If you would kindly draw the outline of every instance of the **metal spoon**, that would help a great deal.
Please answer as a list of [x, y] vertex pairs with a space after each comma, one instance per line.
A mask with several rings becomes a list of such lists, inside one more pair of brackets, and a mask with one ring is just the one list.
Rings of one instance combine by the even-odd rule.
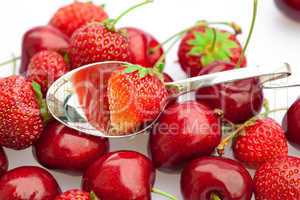
[[[158, 114], [156, 119], [149, 123], [139, 130], [139, 131], [124, 135], [109, 135], [109, 132], [106, 126], [109, 121], [108, 117], [109, 113], [104, 113], [109, 111], [102, 105], [107, 81], [111, 73], [122, 66], [128, 63], [115, 61], [110, 61], [108, 62], [100, 62], [86, 65], [71, 71], [66, 74], [53, 83], [53, 84], [49, 89], [46, 98], [48, 108], [53, 117], [65, 125], [69, 127], [85, 133], [91, 135], [112, 138], [121, 138], [133, 136], [146, 132], [157, 120], [161, 113]], [[256, 67], [248, 68], [243, 68], [221, 72], [195, 77], [169, 83], [165, 83], [165, 86], [174, 92], [172, 97], [179, 96], [188, 92], [194, 91], [201, 87], [207, 87], [222, 83], [226, 83], [251, 78], [259, 78], [261, 85], [266, 82], [283, 78], [291, 75], [290, 65], [286, 64], [284, 66], [276, 70], [269, 68], [260, 68]], [[90, 115], [102, 115], [105, 122], [103, 127], [96, 127], [88, 118], [85, 111], [87, 107], [91, 110]], [[91, 105], [84, 105], [84, 102], [92, 102]], [[164, 106], [161, 110], [161, 112], [164, 110]]]

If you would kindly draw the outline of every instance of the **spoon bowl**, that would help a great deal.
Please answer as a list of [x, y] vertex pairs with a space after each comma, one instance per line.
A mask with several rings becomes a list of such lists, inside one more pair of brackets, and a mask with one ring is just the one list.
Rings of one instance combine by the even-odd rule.
[[[47, 93], [46, 99], [49, 111], [58, 121], [69, 127], [90, 135], [112, 138], [121, 138], [130, 137], [147, 132], [148, 129], [151, 128], [167, 105], [168, 101], [163, 104], [160, 112], [154, 120], [145, 124], [137, 131], [128, 134], [110, 135], [110, 116], [107, 93], [108, 80], [113, 72], [123, 67], [128, 63], [116, 61], [109, 61], [89, 64], [73, 70], [61, 77], [52, 84]], [[194, 77], [183, 80], [167, 83], [165, 83], [166, 88], [171, 91], [170, 100], [183, 94], [196, 90], [201, 87], [207, 87], [222, 83], [224, 83], [251, 78], [258, 78], [262, 85], [267, 82], [287, 77], [292, 74], [288, 63], [282, 67], [276, 70], [269, 68], [260, 68], [256, 67], [250, 68], [243, 68]]]

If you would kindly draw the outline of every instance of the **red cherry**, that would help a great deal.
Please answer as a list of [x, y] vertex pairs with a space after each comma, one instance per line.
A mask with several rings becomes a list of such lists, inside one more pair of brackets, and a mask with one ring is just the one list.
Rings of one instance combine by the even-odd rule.
[[94, 191], [99, 199], [104, 200], [115, 200], [119, 199], [126, 200], [151, 200], [151, 189], [154, 183], [155, 173], [151, 162], [148, 158], [141, 154], [137, 152], [129, 151], [121, 151], [117, 152], [109, 153], [99, 159], [90, 166], [87, 170], [83, 177], [82, 184], [82, 189], [89, 192]]
[[52, 121], [46, 126], [45, 130], [38, 141], [34, 147], [34, 151], [37, 159], [39, 163], [48, 168], [60, 169], [65, 170], [75, 170], [80, 171], [84, 170], [92, 163], [100, 157], [107, 152], [109, 147], [108, 140], [99, 137], [91, 136], [79, 132], [75, 130], [71, 129], [56, 121]]
[[56, 181], [50, 173], [43, 169], [39, 167], [29, 166], [23, 166], [9, 171], [0, 178], [0, 199], [3, 200], [52, 200], [61, 193], [61, 191]]
[[[196, 97], [197, 101], [202, 103], [214, 109], [221, 109], [224, 113], [224, 117], [228, 120], [234, 123], [242, 123], [249, 119], [255, 115], [261, 110], [263, 102], [263, 92], [261, 88], [257, 79], [245, 79], [247, 80], [236, 81], [232, 83], [222, 84], [217, 85], [213, 87], [202, 88], [198, 89], [196, 93]], [[208, 66], [201, 70], [199, 74], [200, 75], [208, 74], [223, 71], [231, 70], [235, 68], [235, 65], [228, 63], [223, 63], [219, 62]]]
[[173, 82], [174, 81], [172, 77], [168, 74], [167, 73], [163, 73], [163, 76], [164, 82]]
[[20, 71], [21, 74], [27, 71], [28, 65], [30, 60], [33, 55], [40, 51], [45, 50], [63, 51], [67, 49], [69, 45], [69, 38], [57, 29], [53, 27], [49, 26], [41, 26], [30, 29], [26, 32], [23, 37], [22, 48], [21, 64]]
[[239, 163], [233, 160], [225, 158], [217, 157], [203, 157], [195, 160], [188, 164], [181, 174], [181, 189], [184, 199], [185, 200], [213, 200], [217, 199], [228, 200], [251, 200], [252, 193], [253, 189], [251, 176], [245, 168]]
[[7, 171], [8, 167], [8, 160], [6, 155], [5, 152], [1, 146], [0, 149], [0, 176], [2, 175]]
[[296, 10], [300, 10], [300, 0], [280, 0], [291, 8]]
[[300, 122], [299, 118], [300, 114], [300, 99], [297, 99], [288, 110], [285, 116], [283, 121], [283, 125], [287, 139], [294, 144], [299, 145], [300, 145]]
[[[163, 54], [164, 53], [162, 47], [155, 49], [159, 45], [161, 44], [151, 35], [139, 29], [130, 27], [127, 27], [122, 29], [127, 32], [127, 34], [129, 41], [129, 49], [131, 56], [131, 63], [136, 64], [138, 64], [145, 67], [153, 67], [155, 64]], [[156, 50], [152, 51], [153, 49]]]
[[214, 148], [219, 144], [221, 138], [220, 125], [220, 120], [212, 110], [202, 104], [200, 104], [195, 101], [188, 101], [181, 103], [176, 103], [168, 107], [161, 116], [158, 122], [154, 127], [150, 136], [149, 145], [152, 158], [155, 167], [171, 170], [179, 168], [188, 161], [198, 156], [209, 155], [213, 152]]

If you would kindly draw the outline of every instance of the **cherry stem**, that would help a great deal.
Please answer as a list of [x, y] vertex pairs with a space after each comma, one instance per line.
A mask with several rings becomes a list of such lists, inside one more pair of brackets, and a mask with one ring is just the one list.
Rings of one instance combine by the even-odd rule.
[[154, 65], [153, 68], [159, 72], [160, 73], [162, 73], [164, 68], [163, 66], [162, 68], [163, 62], [165, 59], [167, 54], [171, 51], [174, 46], [180, 39], [180, 37], [177, 38], [177, 39], [172, 42], [168, 48], [163, 54], [157, 61]]
[[253, 34], [254, 29], [256, 21], [257, 16], [258, 4], [258, 0], [254, 0], [253, 3], [253, 11], [251, 24], [249, 32], [247, 38], [246, 42], [242, 51], [242, 53], [237, 63], [237, 68], [239, 68], [241, 64], [246, 52], [248, 47]]
[[215, 28], [212, 28], [213, 34], [213, 41], [211, 46], [210, 51], [213, 52], [215, 48], [217, 39], [217, 32]]
[[16, 57], [13, 53], [12, 56], [13, 60], [12, 58], [13, 61], [12, 62], [13, 66], [12, 71], [13, 75], [16, 75], [17, 61]]
[[13, 57], [12, 55], [13, 58], [9, 60], [5, 61], [1, 63], [0, 62], [0, 66], [3, 66], [8, 64], [13, 63], [19, 60], [20, 60], [21, 57], [15, 57], [13, 53]]
[[267, 99], [264, 99], [263, 102], [263, 108], [264, 108], [266, 112], [270, 111], [270, 107], [269, 102]]
[[115, 19], [113, 21], [111, 25], [111, 27], [115, 27], [115, 26], [120, 20], [120, 19], [126, 15], [133, 10], [146, 4], [152, 3], [154, 1], [152, 0], [147, 0], [143, 2], [131, 7], [130, 8], [126, 10], [122, 13]]
[[288, 109], [286, 108], [278, 108], [280, 109], [269, 110], [262, 113], [258, 115], [253, 117], [248, 120], [243, 124], [239, 126], [238, 127], [238, 128], [231, 133], [225, 138], [224, 138], [218, 146], [217, 149], [217, 151], [219, 155], [220, 156], [224, 155], [224, 151], [226, 144], [227, 146], [229, 142], [233, 140], [232, 139], [236, 137], [240, 132], [241, 131], [248, 126], [254, 121], [260, 117], [265, 117], [272, 113], [278, 112], [281, 111], [285, 111]]
[[171, 200], [176, 200], [178, 199], [174, 196], [170, 194], [155, 188], [152, 188], [152, 192], [159, 195], [163, 196]]
[[198, 27], [202, 25], [204, 26], [215, 25], [225, 25], [231, 27], [235, 32], [237, 34], [241, 33], [241, 29], [240, 26], [233, 22], [210, 22], [203, 20], [202, 20], [198, 22], [197, 21], [196, 25], [191, 26], [179, 32], [178, 32], [171, 36], [160, 44], [155, 47], [149, 50], [152, 52], [154, 52], [160, 48], [168, 43], [175, 38], [180, 37], [181, 37], [187, 32], [194, 28]]
[[210, 198], [210, 200], [222, 200], [217, 194], [213, 193], [211, 193]]

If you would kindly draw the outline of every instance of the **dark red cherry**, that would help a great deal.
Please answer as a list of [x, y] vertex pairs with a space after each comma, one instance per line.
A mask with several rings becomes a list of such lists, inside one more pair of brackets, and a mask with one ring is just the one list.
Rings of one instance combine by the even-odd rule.
[[164, 50], [160, 47], [158, 48], [154, 48], [160, 45], [156, 38], [142, 30], [135, 28], [129, 27], [125, 27], [127, 28], [123, 28], [120, 30], [125, 30], [128, 36], [129, 40], [129, 48], [131, 56], [131, 62], [134, 64], [138, 64], [145, 67], [153, 67], [162, 55]]
[[5, 152], [1, 146], [0, 148], [0, 176], [2, 175], [7, 171], [8, 167], [8, 160]]
[[[197, 101], [202, 103], [208, 106], [213, 109], [221, 109], [224, 113], [224, 117], [228, 120], [234, 123], [242, 123], [259, 113], [262, 107], [263, 103], [263, 92], [260, 86], [258, 79], [245, 79], [247, 80], [236, 81], [232, 83], [222, 84], [217, 85], [213, 87], [202, 88], [198, 89], [196, 93], [196, 97]], [[228, 63], [215, 63], [204, 68], [200, 71], [199, 75], [207, 74], [230, 70], [234, 69], [236, 67], [232, 64]]]
[[168, 74], [167, 73], [163, 73], [164, 82], [173, 82], [174, 81], [172, 77]]
[[283, 127], [284, 127], [287, 139], [292, 143], [298, 145], [300, 148], [300, 119], [299, 121], [300, 115], [300, 99], [297, 99], [288, 110], [284, 118], [283, 123]]
[[186, 166], [181, 175], [181, 189], [184, 200], [251, 200], [253, 189], [253, 185], [251, 177], [247, 170], [238, 162], [230, 159], [218, 157], [201, 157], [193, 161]]
[[216, 113], [208, 107], [195, 101], [188, 101], [186, 102], [182, 102], [171, 105], [162, 113], [157, 123], [152, 130], [150, 137], [149, 144], [152, 159], [155, 167], [164, 169], [165, 170], [172, 170], [180, 168], [188, 161], [196, 157], [211, 154], [219, 143], [221, 138], [220, 124], [220, 120]]
[[29, 166], [23, 166], [9, 171], [3, 175], [0, 179], [0, 199], [3, 200], [53, 200], [57, 195], [61, 193], [59, 186], [56, 181], [50, 173], [43, 169], [39, 167]]
[[296, 10], [300, 10], [300, 0], [280, 0], [291, 8]]
[[20, 72], [21, 74], [27, 71], [27, 68], [30, 60], [33, 55], [40, 51], [45, 50], [52, 50], [64, 52], [67, 48], [69, 45], [69, 38], [57, 29], [48, 25], [49, 26], [39, 26], [31, 29], [26, 32], [23, 37], [22, 48], [21, 63]]
[[77, 131], [73, 129], [67, 127], [60, 123], [56, 121], [51, 121], [46, 127], [43, 133], [38, 141], [34, 146], [34, 150], [35, 156], [40, 164], [48, 168], [56, 169], [69, 170], [83, 171], [91, 164], [100, 157], [108, 151], [109, 145], [108, 140], [100, 137], [91, 136]]
[[99, 199], [104, 200], [151, 200], [151, 190], [154, 183], [155, 173], [151, 162], [148, 158], [141, 154], [137, 152], [129, 151], [120, 151], [118, 152], [108, 153], [99, 159], [90, 166], [87, 170], [83, 177], [82, 184], [82, 189], [89, 192], [94, 191]]

